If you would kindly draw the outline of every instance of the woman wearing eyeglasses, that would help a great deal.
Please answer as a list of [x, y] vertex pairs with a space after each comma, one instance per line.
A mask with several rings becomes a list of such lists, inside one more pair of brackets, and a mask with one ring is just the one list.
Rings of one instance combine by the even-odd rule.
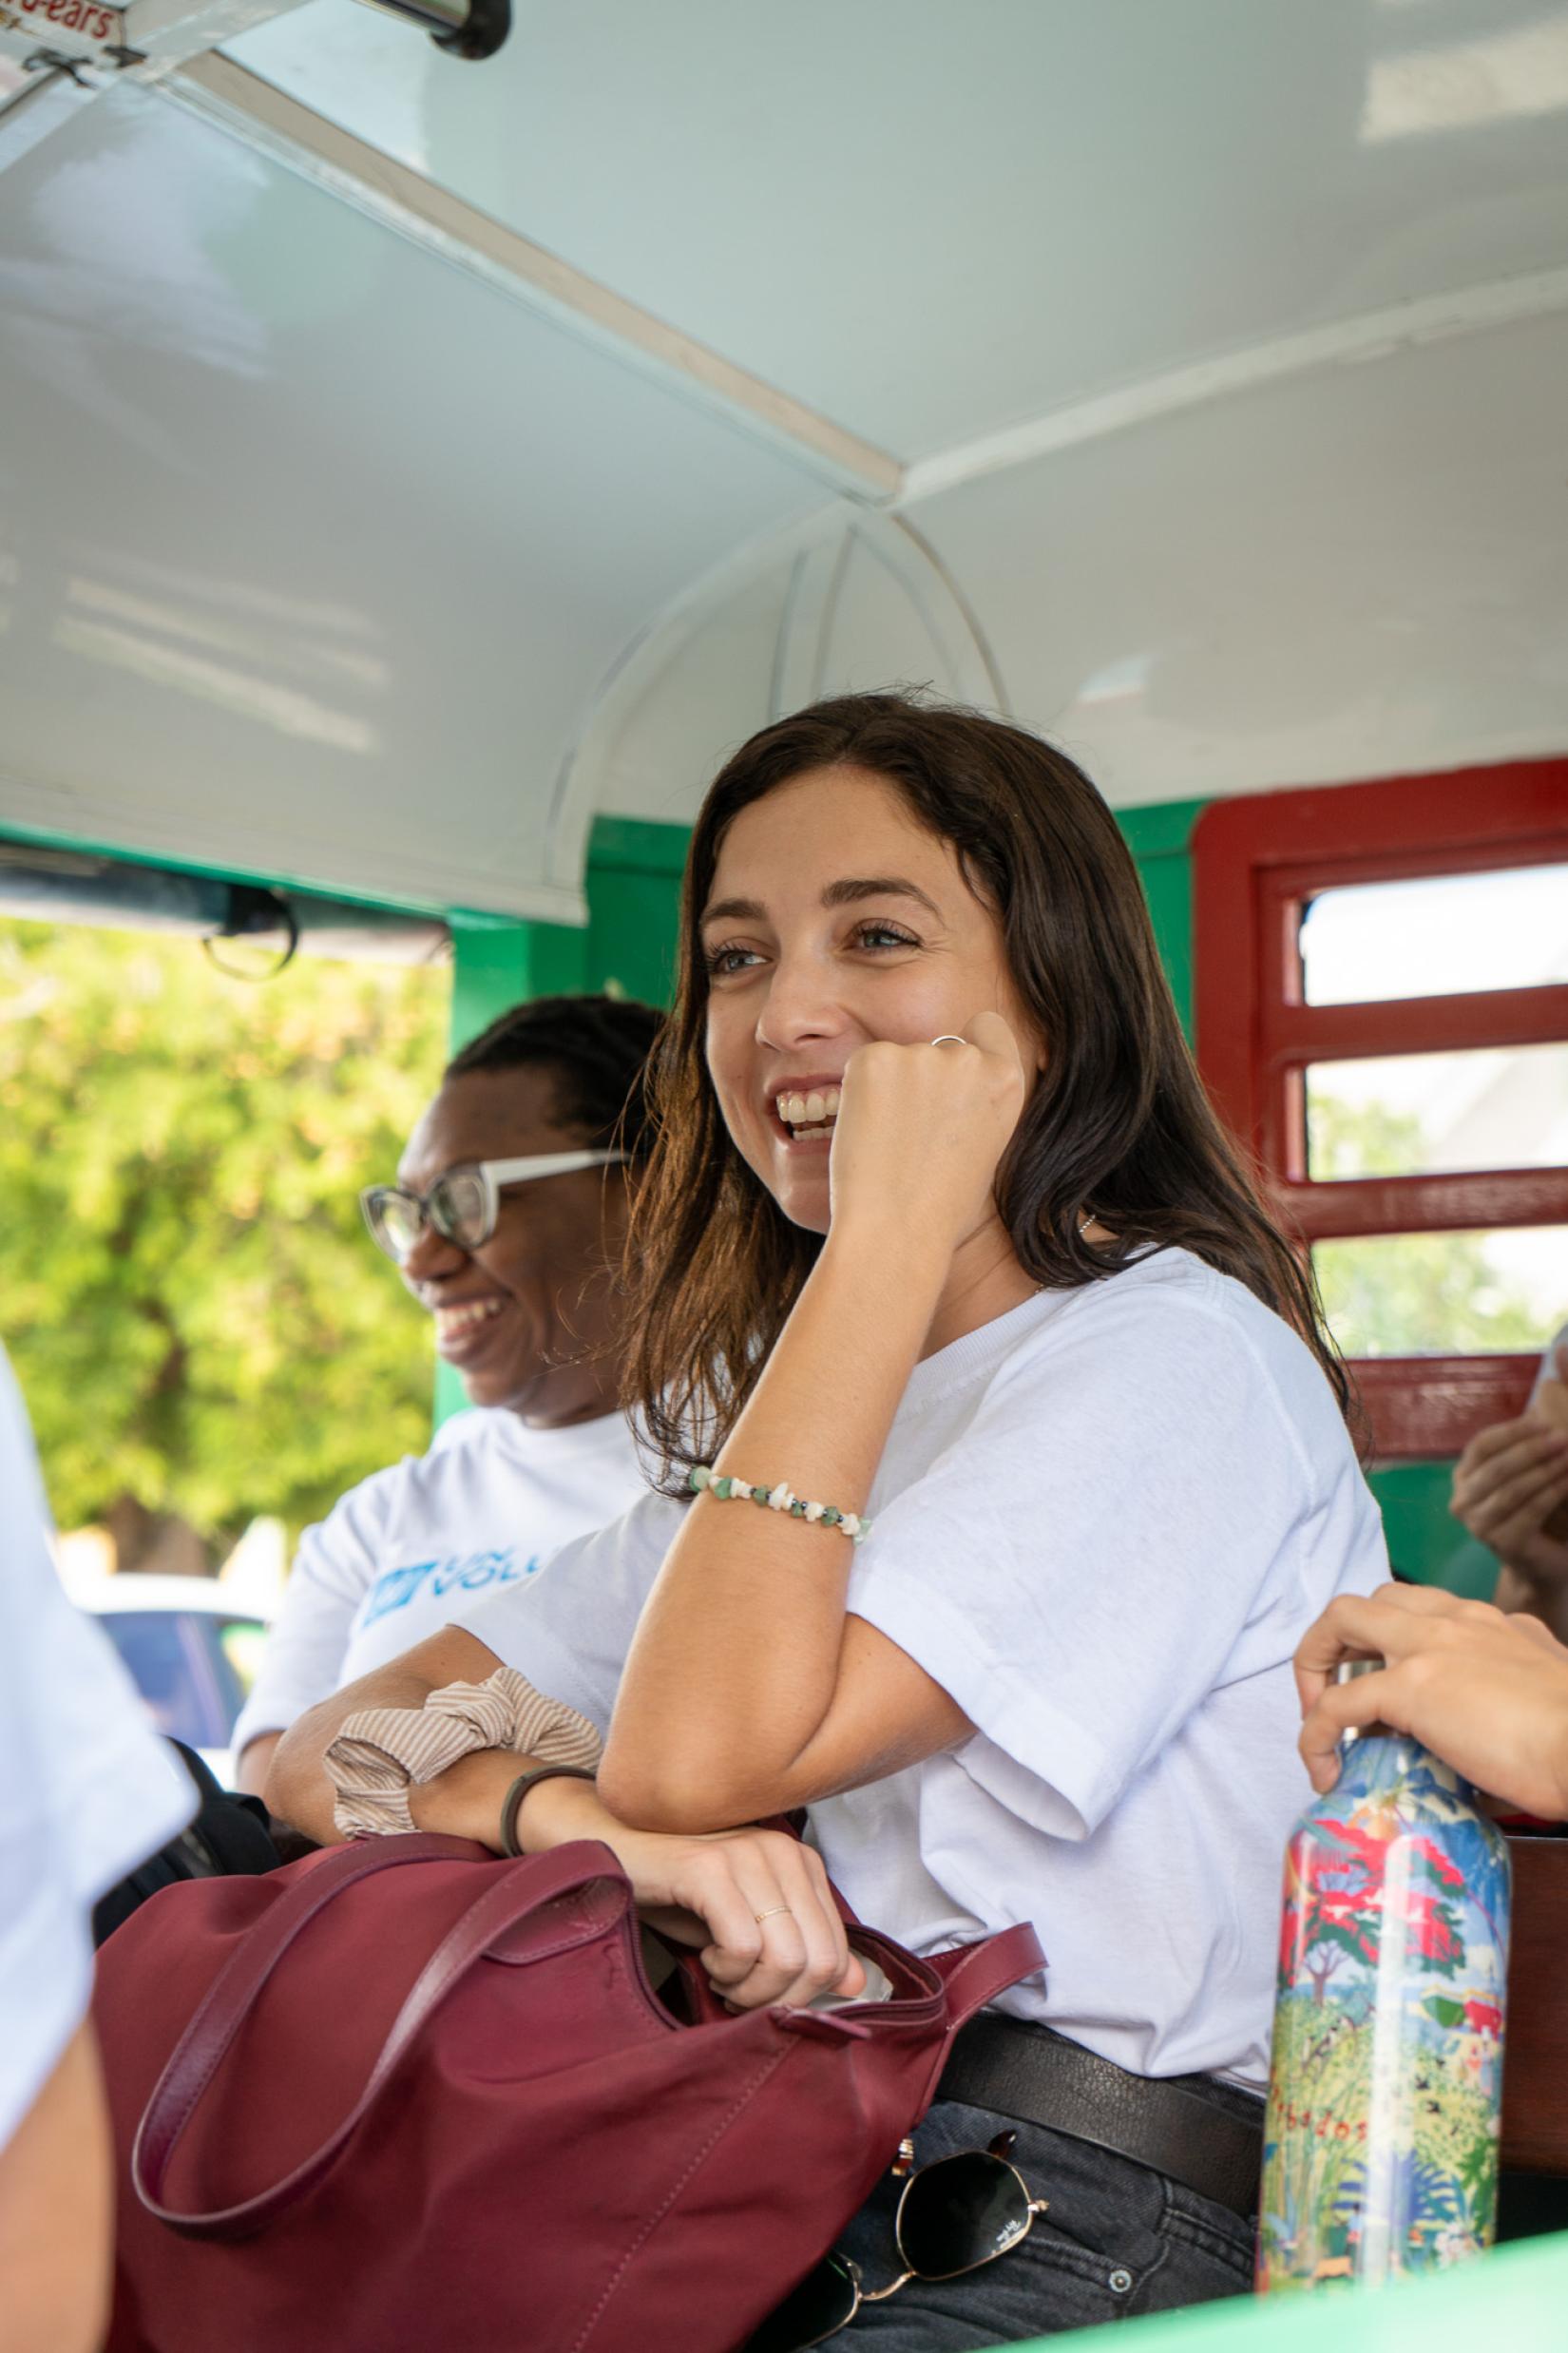
[[472, 1408], [447, 1423], [430, 1451], [377, 1473], [342, 1499], [323, 1523], [306, 1531], [256, 1686], [235, 1730], [240, 1787], [259, 1792], [279, 1734], [306, 1709], [440, 1628], [475, 1596], [523, 1581], [562, 1543], [614, 1518], [643, 1491], [629, 1429], [616, 1404], [623, 1370], [622, 1296], [610, 1270], [621, 1257], [628, 1209], [628, 1174], [645, 1161], [651, 1139], [641, 1077], [661, 1016], [641, 1004], [586, 996], [546, 999], [512, 1008], [456, 1056], [409, 1141], [395, 1185], [371, 1186], [361, 1197], [370, 1234], [398, 1268], [411, 1295], [433, 1317], [438, 1354], [458, 1372]]
[[[565, 1552], [533, 1588], [501, 1597], [300, 1726], [277, 1758], [275, 1805], [325, 1836], [335, 1802], [326, 1756], [347, 1713], [511, 1668], [606, 1731], [598, 1778], [538, 1777], [516, 1750], [477, 1750], [409, 1794], [413, 1822], [516, 1852], [595, 1835], [616, 1849], [646, 1906], [700, 1946], [710, 1979], [736, 2005], [861, 1993], [822, 1865], [862, 1918], [926, 1953], [1031, 1919], [1049, 1964], [964, 2031], [916, 2144], [913, 2186], [889, 2181], [764, 2340], [774, 2353], [835, 2336], [902, 2353], [985, 2345], [1246, 2290], [1250, 2283], [1282, 1842], [1308, 1788], [1295, 1749], [1291, 1648], [1328, 1599], [1386, 1577], [1380, 1523], [1345, 1425], [1346, 1387], [1299, 1262], [1269, 1222], [1208, 1107], [1183, 1042], [1132, 862], [1106, 806], [1072, 762], [1023, 732], [972, 715], [869, 695], [824, 703], [763, 731], [721, 771], [699, 815], [688, 862], [679, 995], [658, 1062], [660, 1141], [638, 1214], [641, 1288], [630, 1388], [663, 1456], [663, 1492]], [[808, 1806], [815, 1850], [746, 1825]]]

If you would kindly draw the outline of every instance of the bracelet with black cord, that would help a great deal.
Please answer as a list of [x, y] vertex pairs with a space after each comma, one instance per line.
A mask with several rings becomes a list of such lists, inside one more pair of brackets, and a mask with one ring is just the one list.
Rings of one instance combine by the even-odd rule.
[[584, 1768], [562, 1764], [545, 1764], [522, 1774], [509, 1785], [503, 1801], [500, 1818], [501, 1849], [504, 1855], [514, 1859], [522, 1857], [524, 1850], [516, 1839], [516, 1824], [520, 1808], [530, 1790], [539, 1784], [554, 1778], [574, 1778], [591, 1783], [596, 1780], [595, 1772]]

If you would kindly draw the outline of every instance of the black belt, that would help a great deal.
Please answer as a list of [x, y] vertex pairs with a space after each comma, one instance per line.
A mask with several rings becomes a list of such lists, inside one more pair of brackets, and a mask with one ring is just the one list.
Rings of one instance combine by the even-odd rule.
[[[1256, 2212], [1261, 2164], [1263, 2103], [1232, 2087], [1213, 2085], [1200, 2078], [1154, 2079], [1138, 2076], [1044, 2027], [985, 2012], [959, 2031], [936, 2095], [1053, 2129], [1149, 2167], [1249, 2220]], [[1243, 2113], [1243, 2102], [1256, 2107], [1255, 2118]]]

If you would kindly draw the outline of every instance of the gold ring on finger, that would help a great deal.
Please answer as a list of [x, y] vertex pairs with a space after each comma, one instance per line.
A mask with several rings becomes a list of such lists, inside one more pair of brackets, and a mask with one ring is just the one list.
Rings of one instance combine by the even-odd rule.
[[766, 1911], [754, 1913], [754, 1919], [758, 1925], [762, 1923], [773, 1917], [789, 1913], [793, 1907], [786, 1903], [772, 1907]]

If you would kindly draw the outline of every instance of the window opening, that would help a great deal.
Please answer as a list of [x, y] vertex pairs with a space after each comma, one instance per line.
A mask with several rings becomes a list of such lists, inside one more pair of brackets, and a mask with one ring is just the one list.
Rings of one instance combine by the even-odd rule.
[[1254, 1152], [1283, 1223], [1311, 1254], [1331, 1329], [1357, 1369], [1380, 1457], [1452, 1453], [1476, 1425], [1522, 1409], [1540, 1350], [1568, 1314], [1568, 760], [1372, 783], [1214, 803], [1195, 832], [1197, 1056], [1221, 1112]]

